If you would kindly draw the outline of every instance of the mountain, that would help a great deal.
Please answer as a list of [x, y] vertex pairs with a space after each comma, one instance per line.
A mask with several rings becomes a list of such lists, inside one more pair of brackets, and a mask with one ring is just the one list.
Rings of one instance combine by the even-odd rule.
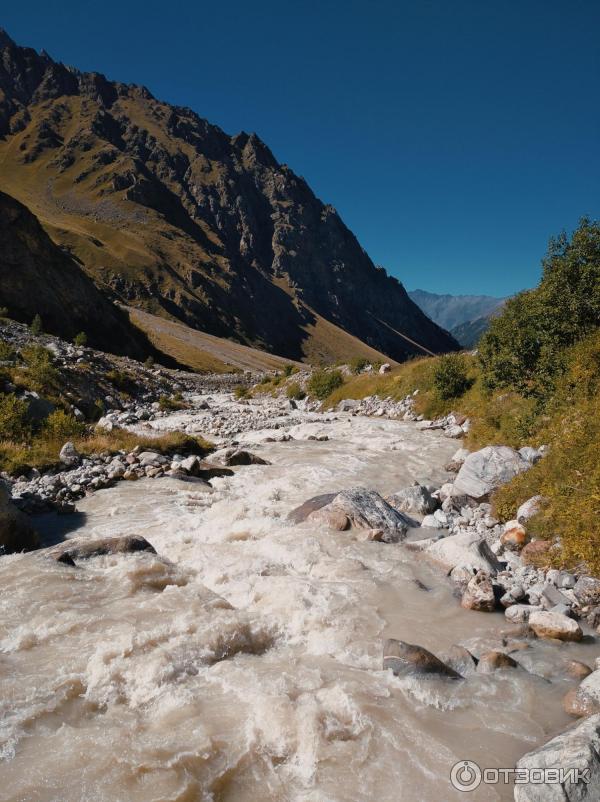
[[461, 295], [437, 294], [418, 289], [408, 293], [411, 299], [434, 321], [439, 325], [449, 331], [462, 324], [486, 317], [503, 306], [506, 299], [483, 295]]
[[[450, 332], [455, 339], [465, 348], [475, 348], [483, 334], [486, 332], [489, 327], [490, 319], [493, 315], [486, 317], [481, 317], [471, 321], [457, 325]], [[500, 311], [496, 310], [494, 314]]]
[[106, 298], [70, 255], [64, 253], [49, 237], [33, 214], [24, 206], [13, 198], [0, 191], [0, 306], [6, 307], [11, 318], [30, 324], [36, 314], [40, 314], [46, 330], [70, 340], [79, 332], [83, 331], [87, 334], [90, 345], [115, 353], [142, 358], [154, 350], [146, 339], [129, 321], [128, 316]]
[[31, 49], [17, 46], [4, 31], [0, 33], [0, 188], [14, 196], [37, 215], [51, 238], [74, 256], [96, 283], [121, 303], [179, 321], [210, 334], [227, 337], [294, 359], [327, 360], [349, 357], [366, 348], [401, 360], [424, 349], [439, 352], [456, 349], [456, 342], [413, 303], [400, 283], [374, 264], [333, 208], [317, 199], [304, 179], [279, 162], [256, 134], [241, 133], [231, 137], [190, 110], [157, 100], [145, 87], [109, 81], [101, 74], [80, 72]]

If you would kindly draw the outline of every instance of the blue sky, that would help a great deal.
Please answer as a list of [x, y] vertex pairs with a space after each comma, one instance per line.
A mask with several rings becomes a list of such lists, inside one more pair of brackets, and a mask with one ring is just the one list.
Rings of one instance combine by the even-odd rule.
[[600, 219], [600, 44], [600, 4], [595, 0], [457, 0], [450, 2], [388, 0], [297, 2], [187, 2], [59, 0], [56, 4], [34, 1], [5, 4], [0, 22], [18, 43], [45, 49], [57, 60], [128, 82], [143, 83], [159, 98], [189, 107], [230, 133], [255, 130], [270, 146], [277, 158], [305, 177], [321, 200], [332, 203], [372, 257], [412, 289], [418, 287], [437, 292], [507, 294], [536, 283], [548, 238], [562, 229], [571, 230], [583, 214]]

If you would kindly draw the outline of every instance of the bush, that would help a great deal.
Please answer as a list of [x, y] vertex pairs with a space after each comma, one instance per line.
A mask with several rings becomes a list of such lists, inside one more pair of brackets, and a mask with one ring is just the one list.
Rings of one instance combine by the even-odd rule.
[[144, 366], [148, 369], [152, 369], [154, 366], [155, 362], [153, 357], [152, 356], [148, 356], [144, 362]]
[[249, 397], [249, 391], [247, 387], [242, 385], [237, 385], [234, 391], [235, 398], [239, 400], [244, 399]]
[[78, 333], [75, 337], [73, 341], [75, 346], [81, 347], [87, 345], [88, 339], [86, 333], [82, 331]]
[[15, 442], [27, 440], [31, 432], [31, 427], [28, 418], [28, 405], [26, 401], [18, 398], [13, 394], [0, 394], [0, 440], [5, 440]]
[[283, 374], [285, 378], [289, 378], [292, 375], [298, 372], [298, 368], [291, 364], [286, 364], [283, 369]]
[[22, 349], [21, 355], [27, 366], [27, 372], [30, 385], [39, 392], [49, 392], [55, 389], [58, 383], [59, 375], [52, 363], [52, 355], [47, 349], [39, 345], [30, 345]]
[[363, 372], [366, 367], [370, 364], [369, 360], [363, 357], [357, 357], [350, 360], [349, 366], [353, 374], [357, 375]]
[[61, 409], [57, 409], [50, 414], [46, 419], [43, 426], [42, 436], [52, 440], [64, 441], [71, 438], [83, 436], [85, 432], [86, 428], [84, 424], [77, 421], [73, 415], [67, 413]]
[[286, 392], [287, 398], [291, 400], [302, 400], [306, 397], [306, 393], [298, 383], [299, 382], [291, 382], [288, 386]]
[[311, 375], [307, 386], [310, 393], [320, 400], [324, 400], [335, 390], [343, 385], [344, 381], [343, 377], [340, 371], [336, 370], [331, 371], [323, 370], [318, 370]]
[[536, 289], [521, 293], [508, 301], [501, 315], [491, 321], [490, 328], [480, 342], [479, 353], [485, 384], [491, 389], [507, 387], [529, 395], [547, 399], [552, 394], [555, 381], [566, 369], [565, 350], [592, 332], [600, 323], [600, 224], [583, 219], [569, 242], [564, 234], [551, 241], [544, 265], [541, 282]]
[[6, 319], [8, 316], [8, 312], [9, 312], [8, 308], [3, 306], [4, 307], [0, 307], [0, 318]]
[[464, 356], [461, 354], [448, 354], [439, 358], [435, 366], [433, 378], [434, 390], [437, 396], [442, 400], [446, 400], [460, 398], [470, 387], [473, 384], [468, 375], [467, 366]]
[[189, 408], [180, 393], [177, 393], [171, 397], [164, 395], [159, 398], [159, 406], [162, 411], [175, 411]]
[[36, 314], [33, 319], [30, 328], [31, 333], [35, 336], [39, 336], [43, 333], [42, 321], [40, 315]]
[[16, 357], [16, 353], [10, 344], [4, 341], [0, 341], [0, 361], [4, 361], [9, 362], [13, 361]]

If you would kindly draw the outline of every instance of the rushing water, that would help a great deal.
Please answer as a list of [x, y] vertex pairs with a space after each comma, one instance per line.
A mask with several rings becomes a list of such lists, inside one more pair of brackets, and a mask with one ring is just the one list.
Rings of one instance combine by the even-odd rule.
[[[239, 468], [233, 477], [213, 480], [214, 489], [172, 479], [138, 481], [93, 494], [78, 505], [83, 514], [71, 537], [142, 533], [155, 547], [159, 556], [147, 554], [95, 558], [76, 568], [51, 563], [40, 553], [0, 559], [0, 670], [2, 674], [0, 797], [17, 802], [346, 802], [441, 802], [466, 798], [449, 785], [449, 770], [457, 760], [471, 758], [483, 766], [506, 767], [568, 723], [559, 699], [569, 685], [561, 676], [561, 665], [573, 656], [591, 660], [588, 646], [535, 644], [517, 655], [528, 668], [470, 677], [464, 681], [400, 680], [381, 668], [382, 639], [393, 635], [439, 652], [457, 642], [474, 649], [498, 645], [503, 616], [462, 611], [441, 573], [402, 546], [361, 541], [356, 534], [287, 524], [286, 513], [312, 495], [361, 484], [388, 493], [416, 479], [442, 482], [441, 467], [456, 448], [456, 443], [401, 422], [343, 416], [329, 424], [307, 422], [291, 430], [294, 441], [262, 444], [259, 452], [273, 464]], [[513, 798], [509, 788], [486, 787], [466, 796], [482, 802]], [[308, 434], [328, 433], [329, 442], [308, 441]], [[45, 521], [56, 533], [68, 518]], [[244, 439], [260, 441], [265, 433], [250, 433]]]

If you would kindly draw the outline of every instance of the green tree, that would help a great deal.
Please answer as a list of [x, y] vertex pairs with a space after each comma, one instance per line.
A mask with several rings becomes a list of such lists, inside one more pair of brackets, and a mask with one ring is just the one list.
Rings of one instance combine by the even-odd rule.
[[86, 345], [88, 341], [88, 337], [84, 331], [78, 333], [75, 337], [73, 341], [75, 345], [81, 347]]
[[43, 330], [42, 325], [42, 321], [40, 315], [36, 314], [33, 319], [30, 328], [31, 333], [35, 336], [40, 336]]
[[443, 356], [436, 362], [434, 370], [433, 381], [434, 389], [436, 394], [440, 399], [445, 400], [461, 397], [469, 388], [472, 384], [472, 380], [469, 378], [465, 359], [462, 354], [456, 354], [452, 353]]

